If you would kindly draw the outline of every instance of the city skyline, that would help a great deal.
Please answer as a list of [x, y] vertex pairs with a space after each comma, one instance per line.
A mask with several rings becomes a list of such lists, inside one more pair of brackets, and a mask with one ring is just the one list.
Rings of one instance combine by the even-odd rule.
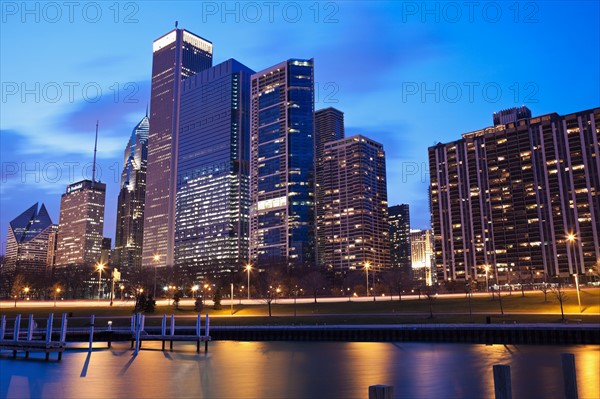
[[[598, 54], [583, 49], [598, 48], [598, 36], [584, 33], [597, 31], [598, 20], [585, 21], [586, 16], [597, 15], [598, 4], [579, 3], [572, 9], [563, 10], [549, 3], [540, 3], [535, 23], [525, 23], [523, 13], [516, 24], [509, 9], [503, 10], [505, 18], [495, 24], [478, 15], [474, 23], [453, 24], [442, 17], [439, 23], [421, 27], [420, 19], [397, 8], [397, 18], [405, 21], [401, 34], [406, 37], [398, 42], [398, 33], [384, 9], [362, 3], [355, 7], [339, 2], [335, 17], [339, 22], [330, 24], [299, 21], [329, 35], [336, 51], [328, 55], [332, 45], [313, 40], [307, 45], [296, 35], [281, 35], [285, 45], [272, 52], [257, 43], [244, 50], [231, 34], [222, 32], [223, 20], [198, 12], [208, 24], [181, 20], [181, 8], [163, 12], [162, 21], [179, 19], [186, 28], [214, 42], [219, 50], [215, 63], [234, 56], [256, 71], [290, 57], [315, 57], [316, 110], [333, 106], [345, 112], [348, 135], [363, 133], [384, 144], [388, 156], [389, 204], [410, 203], [414, 227], [429, 228], [429, 214], [426, 203], [428, 180], [423, 168], [427, 161], [427, 147], [438, 141], [448, 142], [459, 133], [489, 125], [489, 114], [525, 102], [536, 116], [555, 111], [562, 115], [596, 106], [599, 101], [597, 89]], [[26, 35], [9, 34], [18, 25], [10, 20], [3, 25], [2, 46], [3, 93], [2, 152], [1, 225], [5, 226], [21, 212], [22, 197], [45, 203], [53, 220], [58, 220], [59, 194], [67, 184], [80, 180], [83, 165], [91, 163], [91, 144], [95, 119], [100, 119], [99, 163], [104, 175], [99, 179], [108, 184], [104, 236], [113, 237], [118, 189], [121, 166], [111, 168], [120, 155], [133, 125], [138, 121], [149, 101], [150, 42], [168, 29], [169, 22], [159, 27], [148, 23], [150, 16], [160, 12], [141, 7], [137, 24], [117, 24], [112, 32], [113, 20], [101, 21], [93, 26], [86, 21], [79, 21], [102, 33], [99, 40], [86, 37], [96, 51], [88, 53], [84, 47], [68, 54], [71, 44], [51, 55], [45, 54], [49, 65], [29, 77], [32, 52], [19, 52], [23, 63], [12, 61], [18, 48], [28, 48], [28, 43], [46, 29], [48, 40], [57, 40], [68, 31], [69, 24], [32, 23]], [[332, 55], [349, 61], [348, 46], [352, 39], [342, 39], [362, 13], [381, 21], [379, 30], [362, 32], [356, 43], [364, 45], [367, 70], [361, 66], [361, 79], [355, 82], [356, 68], [349, 63], [333, 63]], [[570, 77], [570, 86], [556, 90], [550, 82], [560, 77], [564, 63], [551, 63], [549, 48], [561, 45], [575, 51], [580, 47], [587, 57], [576, 76]], [[483, 99], [479, 90], [473, 103], [464, 98], [453, 104], [450, 100], [451, 82], [458, 82], [467, 95], [465, 82], [497, 83], [505, 93], [496, 103]], [[519, 54], [537, 55], [544, 67], [525, 67], [514, 61], [490, 57], [503, 49], [495, 28], [507, 27], [503, 41], [527, 32], [528, 38], [510, 50], [516, 61]], [[30, 93], [22, 102], [21, 93], [9, 95], [13, 82], [35, 88], [35, 83], [59, 82], [65, 97], [51, 103], [49, 91], [40, 94], [40, 102]], [[64, 82], [96, 82], [105, 92], [98, 104], [83, 100], [80, 89], [72, 102], [68, 101]], [[274, 26], [283, 33], [299, 27], [280, 17], [273, 25], [243, 21], [231, 25], [240, 31], [251, 30], [258, 38]], [[553, 34], [552, 25], [575, 18], [584, 19], [577, 37]], [[482, 35], [467, 49], [439, 50], [440, 43], [463, 44], [474, 28]], [[396, 46], [415, 57], [412, 61], [399, 57], [396, 50], [386, 65], [384, 60]], [[68, 181], [69, 170], [62, 162], [78, 162], [77, 176]], [[476, 53], [477, 61], [458, 74], [455, 65], [465, 66], [465, 59], [473, 59]], [[434, 94], [421, 93], [422, 82], [428, 90], [436, 87], [436, 81], [441, 88]], [[122, 34], [125, 51], [113, 45], [118, 34]], [[63, 176], [56, 180], [51, 163], [58, 164]], [[483, 64], [488, 66], [487, 72], [477, 72], [472, 69]], [[44, 127], [47, 133], [40, 135], [39, 123], [48, 122]], [[126, 95], [133, 96], [137, 103], [124, 102]], [[446, 72], [434, 72], [441, 61]], [[3, 227], [1, 241], [6, 243], [6, 231]], [[534, 48], [534, 42], [543, 36], [542, 43]], [[120, 101], [113, 101], [115, 93], [120, 94]], [[23, 161], [23, 154], [29, 154], [30, 161]], [[124, 55], [125, 61], [116, 60], [117, 55]], [[328, 10], [321, 10], [321, 21]], [[49, 50], [41, 49], [41, 57]]]

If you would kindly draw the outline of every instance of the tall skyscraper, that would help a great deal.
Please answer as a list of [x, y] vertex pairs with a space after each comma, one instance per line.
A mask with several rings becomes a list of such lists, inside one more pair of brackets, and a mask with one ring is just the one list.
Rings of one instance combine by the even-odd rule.
[[143, 236], [146, 182], [149, 124], [149, 119], [147, 114], [134, 128], [124, 153], [124, 165], [121, 177], [120, 188], [118, 200], [114, 255], [114, 265], [123, 270], [141, 267]]
[[142, 266], [162, 266], [174, 264], [174, 250], [176, 191], [178, 148], [180, 96], [180, 81], [212, 66], [212, 43], [186, 30], [175, 29], [153, 42], [153, 59], [150, 109], [151, 113], [150, 117], [151, 123], [149, 131], [148, 156], [144, 231], [143, 236]]
[[[9, 224], [7, 237], [5, 266], [2, 274], [8, 278], [17, 274], [22, 274], [26, 276], [43, 279], [52, 266], [48, 261], [49, 244], [55, 228], [47, 211], [43, 203], [38, 211], [38, 203], [36, 203], [14, 219]], [[3, 277], [4, 282], [8, 282]]]
[[494, 115], [494, 126], [462, 135], [462, 139], [446, 144], [439, 144], [429, 148], [431, 210], [435, 242], [435, 261], [439, 279], [485, 278], [487, 268], [494, 282], [539, 281], [555, 276], [566, 277], [576, 273], [583, 273], [600, 259], [600, 152], [599, 147], [600, 107], [562, 116], [553, 113], [531, 118], [529, 110], [522, 108], [506, 110]]
[[386, 178], [385, 155], [382, 145], [361, 135], [357, 135], [347, 138], [331, 142], [325, 144], [323, 154], [323, 218], [319, 231], [319, 246], [320, 260], [327, 270], [338, 272], [345, 272], [349, 270], [364, 269], [366, 262], [378, 272], [390, 265], [390, 250]]
[[261, 267], [278, 264], [293, 267], [313, 267], [315, 260], [315, 211], [314, 174], [315, 170], [314, 147], [314, 79], [313, 60], [290, 59], [252, 75], [251, 82], [251, 184], [250, 243], [251, 259]]
[[390, 233], [390, 263], [391, 267], [399, 268], [407, 279], [412, 279], [411, 243], [409, 204], [400, 204], [388, 208], [388, 217]]
[[61, 197], [60, 214], [57, 243], [56, 260], [56, 267], [62, 267], [73, 265], [93, 265], [100, 260], [102, 246], [106, 185], [92, 180], [84, 180], [67, 186], [66, 192]]
[[179, 148], [177, 171], [177, 194], [175, 244], [175, 264], [198, 274], [214, 273], [235, 270], [248, 261], [249, 209], [249, 152], [250, 118], [250, 76], [255, 72], [235, 60], [231, 59], [182, 81], [181, 89]]
[[[317, 236], [324, 218], [323, 209], [323, 194], [322, 190], [323, 184], [323, 153], [325, 143], [341, 139], [345, 137], [344, 126], [344, 114], [340, 110], [330, 107], [328, 108], [319, 110], [315, 112], [315, 149], [316, 183], [315, 185], [316, 199]], [[320, 249], [317, 249], [318, 261], [320, 268], [324, 266], [319, 257], [320, 253]], [[321, 244], [317, 239], [317, 247]]]
[[411, 252], [412, 264], [412, 269], [413, 279], [417, 281], [422, 281], [426, 283], [426, 285], [431, 285], [434, 283], [435, 275], [433, 268], [434, 263], [433, 260], [433, 235], [430, 229], [424, 230], [410, 230], [410, 237]]

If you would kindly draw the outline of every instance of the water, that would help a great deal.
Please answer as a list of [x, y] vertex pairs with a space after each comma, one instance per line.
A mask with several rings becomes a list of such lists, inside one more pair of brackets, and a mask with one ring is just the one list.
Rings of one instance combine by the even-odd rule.
[[222, 341], [209, 343], [209, 353], [196, 354], [194, 344], [175, 343], [174, 352], [160, 351], [160, 343], [147, 343], [138, 356], [134, 356], [128, 344], [118, 343], [111, 349], [98, 349], [89, 354], [85, 349], [66, 351], [61, 362], [44, 362], [42, 354], [34, 354], [32, 360], [14, 359], [5, 351], [0, 359], [0, 398], [270, 398], [367, 398], [368, 385], [385, 384], [394, 386], [394, 397], [406, 398], [493, 398], [492, 364], [510, 364], [514, 398], [564, 398], [560, 353], [575, 353], [580, 398], [598, 398], [600, 394], [600, 346], [519, 346], [423, 343], [283, 342], [248, 342]]

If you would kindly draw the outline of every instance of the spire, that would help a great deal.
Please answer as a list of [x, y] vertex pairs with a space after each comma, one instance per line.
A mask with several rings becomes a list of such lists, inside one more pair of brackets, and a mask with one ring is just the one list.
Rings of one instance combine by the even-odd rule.
[[92, 186], [93, 186], [95, 182], [96, 162], [97, 145], [98, 135], [98, 122], [97, 120], [96, 127], [95, 139], [94, 152], [93, 160], [92, 179]]
[[177, 30], [178, 26], [178, 21], [175, 21], [175, 27]]
[[144, 116], [148, 117], [148, 112], [149, 108], [147, 107], [149, 107], [147, 103], [146, 111], [146, 115]]

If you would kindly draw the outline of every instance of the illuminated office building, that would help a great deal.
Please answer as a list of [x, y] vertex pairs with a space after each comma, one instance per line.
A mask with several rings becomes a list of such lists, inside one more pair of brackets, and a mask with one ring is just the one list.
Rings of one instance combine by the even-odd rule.
[[56, 260], [56, 267], [62, 267], [72, 265], [93, 265], [100, 260], [103, 238], [104, 212], [105, 204], [106, 184], [89, 180], [84, 180], [67, 186], [66, 192], [61, 196], [60, 215], [57, 241]]
[[422, 281], [426, 283], [426, 285], [432, 285], [434, 282], [435, 274], [433, 270], [434, 261], [433, 260], [433, 235], [431, 229], [425, 230], [410, 230], [410, 236], [411, 254], [413, 279], [417, 281]]
[[178, 148], [180, 94], [180, 81], [212, 66], [212, 43], [186, 30], [175, 29], [153, 42], [153, 54], [150, 111], [150, 121], [146, 185], [142, 258], [142, 265], [148, 267], [174, 265], [175, 213]]
[[600, 152], [598, 143], [600, 132], [600, 107], [562, 116], [555, 113], [532, 117], [529, 110], [523, 107], [506, 110], [494, 115], [494, 126], [464, 134], [461, 139], [450, 143], [437, 145], [429, 148], [431, 212], [435, 239], [435, 261], [439, 279], [485, 279], [485, 268], [494, 282], [541, 281], [555, 276], [566, 277], [575, 273], [584, 273], [598, 262], [600, 255]]
[[251, 183], [250, 244], [251, 259], [261, 268], [277, 265], [292, 267], [315, 267], [315, 212], [314, 103], [314, 79], [313, 60], [290, 59], [252, 75], [251, 82], [251, 142], [250, 163]]
[[196, 274], [205, 274], [236, 270], [248, 261], [249, 185], [250, 77], [253, 71], [235, 60], [231, 59], [186, 79], [181, 85], [180, 128], [178, 147], [176, 220], [175, 239], [175, 264]]
[[114, 265], [123, 270], [141, 267], [144, 219], [144, 208], [145, 202], [148, 143], [149, 119], [147, 114], [136, 126], [133, 130], [124, 153], [124, 164], [121, 177], [120, 188], [117, 206], [117, 213], [114, 256]]
[[320, 259], [326, 270], [343, 273], [349, 270], [362, 270], [367, 262], [376, 272], [390, 266], [390, 251], [387, 198], [385, 154], [382, 145], [361, 135], [357, 135], [339, 140], [325, 143], [323, 153], [323, 218], [319, 229]]
[[411, 245], [409, 204], [401, 204], [388, 207], [388, 217], [390, 233], [390, 266], [399, 269], [407, 279], [412, 279]]

